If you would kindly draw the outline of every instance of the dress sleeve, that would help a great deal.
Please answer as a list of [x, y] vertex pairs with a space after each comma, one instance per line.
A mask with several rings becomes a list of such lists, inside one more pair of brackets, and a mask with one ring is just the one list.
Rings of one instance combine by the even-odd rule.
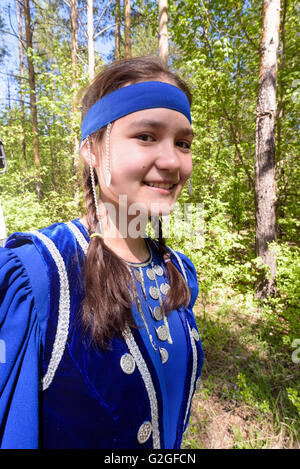
[[199, 293], [199, 289], [196, 269], [192, 261], [185, 255], [181, 253], [176, 251], [176, 253], [180, 258], [184, 268], [187, 278], [187, 282], [189, 286], [191, 293], [191, 297], [190, 306], [193, 308]]
[[[28, 272], [17, 253], [21, 248], [16, 249], [0, 248], [0, 397], [0, 449], [32, 449], [38, 447], [38, 400], [40, 369], [40, 359], [46, 318], [42, 319], [37, 315], [33, 290]], [[30, 262], [34, 264], [38, 254], [32, 244], [31, 249], [27, 249], [27, 253], [30, 257]]]

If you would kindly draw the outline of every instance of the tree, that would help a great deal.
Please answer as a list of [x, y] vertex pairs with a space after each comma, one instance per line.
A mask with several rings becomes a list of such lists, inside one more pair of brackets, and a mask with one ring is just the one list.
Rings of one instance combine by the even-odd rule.
[[1, 15], [3, 14], [1, 12], [0, 14], [0, 31], [1, 35], [0, 44], [0, 63], [2, 62], [5, 56], [6, 52], [5, 42], [3, 39], [4, 22]]
[[125, 49], [125, 58], [129, 58], [132, 56], [131, 47], [131, 32], [130, 30], [131, 26], [130, 5], [130, 0], [124, 0], [124, 10], [125, 22], [124, 29]]
[[[73, 145], [74, 167], [74, 172], [76, 176], [79, 168], [79, 141], [77, 133], [76, 118], [75, 116], [77, 112], [77, 103], [78, 81], [78, 17], [77, 0], [70, 0], [70, 4], [71, 8], [70, 12], [71, 28], [71, 49], [72, 71], [72, 89], [73, 93], [72, 102], [72, 125]], [[77, 186], [75, 194], [75, 198], [79, 206], [79, 183]], [[93, 42], [93, 37], [91, 39]]]
[[23, 33], [22, 16], [21, 5], [18, 0], [16, 0], [16, 11], [17, 15], [18, 33], [19, 60], [20, 84], [20, 93], [21, 115], [22, 137], [22, 152], [23, 158], [26, 164], [26, 152], [25, 123], [25, 119], [24, 86], [24, 75], [23, 52]]
[[120, 58], [121, 48], [121, 42], [120, 44], [121, 35], [120, 31], [121, 25], [121, 15], [120, 4], [120, 0], [116, 0], [115, 5], [115, 45], [114, 56], [115, 60]]
[[168, 65], [168, 0], [159, 0], [159, 53], [160, 57], [165, 65]]
[[276, 98], [277, 68], [280, 16], [280, 0], [263, 0], [260, 70], [259, 75], [259, 85], [256, 112], [256, 140], [255, 163], [255, 184], [256, 206], [256, 253], [270, 269], [270, 276], [258, 284], [257, 295], [261, 299], [275, 292], [276, 258], [269, 248], [269, 243], [276, 240], [276, 206], [275, 153], [275, 124], [277, 103]]
[[95, 63], [94, 38], [93, 16], [93, 0], [87, 0], [87, 24], [88, 46], [88, 67], [89, 77], [91, 81], [94, 77]]
[[32, 129], [33, 139], [33, 143], [34, 163], [37, 168], [36, 177], [36, 192], [39, 199], [41, 200], [42, 196], [42, 192], [40, 172], [40, 159], [39, 148], [38, 125], [38, 120], [36, 98], [35, 72], [34, 68], [33, 57], [33, 32], [31, 22], [30, 0], [23, 0], [23, 9], [25, 21], [26, 43], [26, 48], [28, 69], [30, 92], [30, 109]]

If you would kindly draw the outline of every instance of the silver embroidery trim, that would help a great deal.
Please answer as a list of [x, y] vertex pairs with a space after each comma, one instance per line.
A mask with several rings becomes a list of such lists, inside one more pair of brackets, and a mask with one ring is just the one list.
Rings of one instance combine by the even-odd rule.
[[80, 246], [85, 254], [86, 254], [88, 249], [88, 245], [89, 245], [85, 238], [79, 229], [71, 222], [68, 222], [64, 224], [71, 230]]
[[156, 392], [153, 383], [151, 376], [145, 361], [139, 349], [129, 328], [127, 327], [123, 333], [124, 338], [128, 348], [130, 352], [134, 358], [136, 363], [145, 385], [148, 395], [150, 404], [152, 427], [153, 449], [160, 449], [160, 438], [158, 420], [158, 408]]
[[[47, 371], [42, 380], [42, 389], [44, 390], [48, 388], [52, 381], [61, 359], [64, 351], [68, 335], [70, 310], [70, 302], [69, 285], [64, 262], [59, 252], [53, 242], [43, 234], [34, 231], [35, 235], [41, 239], [49, 250], [58, 268], [60, 283], [60, 294], [59, 305], [58, 324], [53, 349]], [[127, 328], [123, 335], [128, 348], [135, 360], [145, 385], [147, 391], [150, 404], [151, 415], [153, 432], [152, 436], [154, 449], [160, 449], [160, 439], [158, 421], [158, 407], [156, 394], [150, 373], [138, 347], [129, 328]], [[86, 255], [88, 244], [81, 232], [72, 222], [65, 223], [73, 233], [80, 246]]]
[[56, 333], [53, 348], [47, 370], [41, 381], [42, 390], [46, 390], [51, 384], [64, 352], [69, 330], [70, 304], [70, 299], [69, 284], [66, 270], [63, 258], [58, 250], [52, 240], [40, 232], [34, 231], [33, 234], [39, 238], [45, 245], [48, 249], [53, 258], [58, 270], [60, 287], [59, 298], [58, 320]]
[[184, 277], [187, 283], [188, 283], [187, 277], [184, 266], [183, 265], [182, 261], [178, 254], [171, 248], [168, 245], [168, 248], [174, 255], [178, 261], [179, 264], [184, 275]]
[[[153, 433], [153, 449], [160, 449], [160, 440], [158, 422], [158, 408], [156, 394], [152, 379], [146, 364], [137, 345], [129, 328], [127, 328], [123, 335], [126, 342], [128, 348], [136, 363], [145, 385], [147, 391], [150, 404], [151, 414]], [[88, 244], [83, 236], [77, 227], [73, 223], [69, 222], [65, 224], [71, 229], [83, 251], [86, 253], [88, 246]], [[150, 249], [151, 255], [152, 260], [152, 252]]]
[[187, 404], [185, 417], [184, 422], [184, 427], [186, 425], [192, 398], [193, 396], [195, 384], [196, 375], [197, 367], [197, 351], [194, 338], [190, 327], [188, 323], [188, 326], [190, 337], [192, 347], [193, 363], [191, 381], [190, 387], [189, 396]]

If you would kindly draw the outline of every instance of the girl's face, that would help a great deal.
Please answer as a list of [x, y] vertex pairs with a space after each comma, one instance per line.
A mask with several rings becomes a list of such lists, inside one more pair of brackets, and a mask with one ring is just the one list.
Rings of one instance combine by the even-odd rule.
[[167, 215], [171, 212], [178, 197], [185, 183], [192, 171], [191, 145], [193, 136], [192, 128], [187, 118], [179, 112], [163, 108], [155, 108], [135, 112], [117, 120], [111, 125], [110, 142], [110, 161], [111, 183], [107, 188], [105, 184], [105, 134], [100, 148], [96, 152], [96, 169], [101, 190], [101, 200], [105, 203], [111, 203], [115, 206], [126, 203], [128, 211], [133, 203], [141, 204], [149, 215]]

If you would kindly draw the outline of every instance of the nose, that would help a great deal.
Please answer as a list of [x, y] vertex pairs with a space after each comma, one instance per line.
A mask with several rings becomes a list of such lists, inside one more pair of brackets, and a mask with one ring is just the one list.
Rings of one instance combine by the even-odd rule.
[[167, 139], [160, 143], [158, 150], [158, 155], [156, 159], [156, 165], [158, 169], [172, 171], [176, 171], [180, 169], [181, 165], [181, 161], [177, 152], [178, 151], [174, 145], [174, 143], [171, 139]]

